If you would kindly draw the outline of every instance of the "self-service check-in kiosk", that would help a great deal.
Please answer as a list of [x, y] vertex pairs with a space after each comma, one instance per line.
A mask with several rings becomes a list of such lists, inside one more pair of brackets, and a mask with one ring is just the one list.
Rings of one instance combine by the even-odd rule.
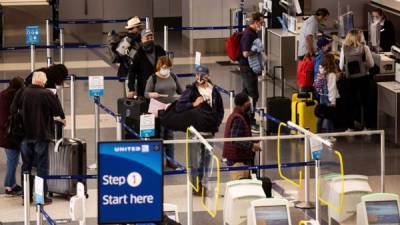
[[247, 213], [247, 225], [273, 224], [276, 225], [291, 225], [290, 211], [289, 210], [288, 202], [286, 199], [272, 198], [267, 198], [263, 199], [256, 200], [251, 202], [251, 205]]
[[394, 194], [379, 193], [372, 194], [366, 195], [361, 198], [361, 203], [358, 204], [357, 209], [357, 225], [396, 225], [400, 224], [399, 198], [399, 196]]

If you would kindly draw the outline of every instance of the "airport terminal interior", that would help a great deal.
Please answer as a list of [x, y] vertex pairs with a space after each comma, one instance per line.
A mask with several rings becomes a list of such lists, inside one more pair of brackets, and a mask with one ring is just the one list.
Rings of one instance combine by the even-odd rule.
[[[373, 225], [400, 225], [400, 0], [111, 0], [0, 0], [0, 108], [0, 159], [0, 224], [8, 225], [49, 224], [89, 224], [276, 225]], [[10, 150], [5, 141], [14, 138], [10, 103], [24, 105], [16, 110], [16, 114], [29, 108], [33, 111], [46, 112], [48, 119], [28, 122], [26, 113], [22, 113], [24, 133], [53, 133], [44, 146], [45, 161], [30, 138], [24, 137], [9, 142], [17, 143], [18, 149]], [[150, 100], [141, 97], [139, 85], [148, 92], [156, 91], [157, 83], [170, 78], [181, 86], [183, 93], [172, 94], [159, 93]], [[49, 91], [35, 83], [44, 77], [49, 85], [51, 67], [63, 63], [68, 70], [62, 82]], [[16, 103], [3, 96], [17, 76], [24, 78], [26, 86], [17, 93], [38, 92], [44, 95], [32, 93]], [[50, 98], [59, 102], [65, 114], [65, 126], [53, 125], [56, 105], [49, 108]], [[23, 154], [13, 161], [17, 165], [14, 184], [10, 184], [10, 152]], [[141, 37], [133, 48], [132, 38], [123, 46], [127, 33], [137, 29]], [[23, 175], [23, 166], [29, 161], [33, 166], [31, 174], [38, 176], [33, 180]], [[157, 48], [164, 49], [166, 56], [159, 67], [156, 59], [160, 57]], [[191, 106], [181, 113], [177, 109], [181, 101]], [[198, 95], [206, 109], [197, 110]], [[208, 123], [217, 123], [217, 129], [207, 130]], [[49, 169], [40, 179], [43, 165]], [[320, 54], [325, 54], [319, 60], [320, 66], [314, 67]], [[230, 159], [231, 154], [248, 158]], [[132, 82], [136, 77], [136, 89], [131, 89]], [[157, 99], [175, 99], [167, 103]], [[128, 72], [120, 71], [125, 64]]]

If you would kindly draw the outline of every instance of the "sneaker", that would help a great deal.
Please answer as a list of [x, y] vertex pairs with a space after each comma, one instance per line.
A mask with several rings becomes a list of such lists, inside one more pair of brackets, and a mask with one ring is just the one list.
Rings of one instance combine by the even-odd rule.
[[5, 190], [5, 194], [7, 195], [14, 196], [22, 196], [23, 194], [23, 190], [21, 186], [17, 185], [15, 187], [10, 190]]
[[252, 124], [254, 125], [251, 125], [251, 132], [255, 134], [260, 134], [260, 126], [256, 124]]

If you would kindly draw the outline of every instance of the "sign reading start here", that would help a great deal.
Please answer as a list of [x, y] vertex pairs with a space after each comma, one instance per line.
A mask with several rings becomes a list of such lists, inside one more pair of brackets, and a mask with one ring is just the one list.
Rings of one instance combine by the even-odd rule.
[[163, 214], [163, 178], [162, 155], [162, 141], [151, 140], [151, 141], [113, 142], [99, 143], [99, 150], [98, 203], [98, 224], [148, 223], [161, 222]]

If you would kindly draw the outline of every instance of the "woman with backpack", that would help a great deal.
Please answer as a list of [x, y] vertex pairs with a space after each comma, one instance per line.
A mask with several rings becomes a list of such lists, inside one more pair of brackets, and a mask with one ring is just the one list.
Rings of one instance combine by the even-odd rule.
[[[343, 90], [341, 95], [344, 99], [347, 112], [346, 117], [346, 125], [349, 130], [353, 130], [355, 126], [354, 122], [358, 120], [362, 124], [361, 118], [362, 118], [361, 112], [362, 107], [366, 110], [366, 104], [368, 101], [367, 96], [369, 84], [369, 69], [374, 66], [374, 61], [370, 49], [363, 41], [363, 33], [359, 30], [352, 30], [347, 35], [343, 44], [340, 57], [339, 69], [344, 72]], [[364, 116], [366, 111], [364, 110]]]
[[22, 190], [21, 186], [17, 185], [16, 178], [16, 171], [18, 164], [20, 156], [20, 144], [8, 137], [8, 132], [6, 126], [6, 124], [10, 116], [10, 110], [12, 102], [16, 94], [24, 85], [24, 80], [20, 77], [14, 77], [10, 82], [8, 87], [4, 91], [0, 92], [0, 147], [5, 149], [6, 157], [6, 173], [4, 183], [5, 190], [5, 194], [10, 195], [18, 195], [22, 194]]
[[[314, 87], [319, 97], [319, 105], [316, 110], [317, 118], [318, 116], [317, 129], [318, 134], [324, 131], [329, 132], [334, 132], [334, 127], [333, 120], [335, 116], [336, 99], [340, 97], [337, 87], [338, 70], [336, 65], [334, 56], [331, 54], [326, 54], [322, 59], [321, 63], [318, 70], [317, 77], [315, 80]], [[324, 128], [324, 124], [326, 124], [325, 130]]]
[[[165, 104], [170, 104], [174, 102], [177, 98], [177, 96], [182, 94], [182, 89], [175, 74], [171, 72], [172, 62], [167, 56], [163, 56], [158, 59], [156, 67], [156, 72], [150, 76], [147, 82], [145, 89], [145, 97], [149, 99], [154, 99]], [[163, 140], [173, 140], [173, 131], [167, 128], [161, 126], [160, 131], [160, 135]], [[174, 159], [174, 152], [173, 145], [165, 145], [164, 147], [166, 154], [170, 159]], [[172, 160], [167, 160], [167, 167], [174, 169], [178, 167]]]

